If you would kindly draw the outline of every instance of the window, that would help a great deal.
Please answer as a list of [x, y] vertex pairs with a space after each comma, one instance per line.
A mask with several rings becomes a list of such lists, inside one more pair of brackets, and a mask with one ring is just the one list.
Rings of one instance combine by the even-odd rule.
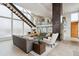
[[71, 21], [73, 22], [74, 21], [78, 21], [78, 13], [72, 13], [71, 16]]
[[20, 20], [20, 18], [18, 16], [13, 13], [13, 18], [16, 19]]
[[[12, 20], [13, 24], [13, 29], [11, 27], [11, 14], [12, 14], [10, 10], [6, 7], [2, 5], [0, 5], [0, 38], [4, 37], [8, 36], [6, 37], [11, 36], [11, 28], [13, 31], [14, 36], [15, 35], [23, 35], [23, 31], [25, 35], [26, 34], [29, 32], [31, 32], [31, 28], [29, 26], [29, 24], [28, 26], [25, 22], [23, 26], [23, 21], [20, 21], [22, 20], [13, 13], [13, 22]], [[23, 8], [17, 7], [21, 10], [23, 10]], [[30, 16], [27, 17], [30, 18]], [[2, 16], [4, 17], [1, 17]]]
[[22, 21], [17, 20], [13, 20], [13, 34], [16, 35], [22, 35], [23, 29], [22, 24], [23, 26]]
[[28, 32], [31, 32], [31, 27], [28, 27], [30, 26], [25, 23], [24, 24], [24, 32], [25, 36]]
[[15, 4], [14, 4], [21, 12], [23, 9], [23, 8]]
[[31, 21], [32, 21], [32, 19], [31, 15], [27, 14], [29, 13], [24, 13], [25, 16]]
[[0, 18], [0, 37], [4, 37], [12, 35], [11, 34], [11, 20], [9, 19], [4, 18]]
[[11, 17], [11, 11], [6, 7], [2, 5], [0, 5], [0, 16]]

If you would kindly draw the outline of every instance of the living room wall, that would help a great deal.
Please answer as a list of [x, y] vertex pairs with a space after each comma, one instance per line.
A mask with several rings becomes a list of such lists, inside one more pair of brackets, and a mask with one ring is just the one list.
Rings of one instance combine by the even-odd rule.
[[[66, 17], [66, 21], [63, 25], [64, 29], [63, 27], [63, 40], [70, 40], [71, 38], [71, 16], [70, 15], [72, 14], [63, 14], [64, 17]], [[62, 20], [63, 20], [63, 19], [62, 18]]]

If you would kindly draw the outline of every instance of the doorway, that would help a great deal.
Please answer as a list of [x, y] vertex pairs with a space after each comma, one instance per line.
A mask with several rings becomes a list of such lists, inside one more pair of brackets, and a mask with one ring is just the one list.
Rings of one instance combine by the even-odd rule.
[[78, 38], [78, 15], [79, 15], [77, 11], [76, 13], [72, 13], [71, 16], [71, 37], [76, 38]]
[[71, 22], [71, 37], [77, 38], [78, 36], [78, 22]]

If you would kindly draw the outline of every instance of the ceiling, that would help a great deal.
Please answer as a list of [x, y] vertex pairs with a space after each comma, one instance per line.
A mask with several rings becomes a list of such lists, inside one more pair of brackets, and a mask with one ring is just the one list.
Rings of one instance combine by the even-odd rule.
[[63, 13], [70, 13], [79, 11], [79, 3], [63, 3]]
[[[52, 19], [52, 3], [16, 3], [17, 5], [22, 7], [30, 11], [34, 14], [39, 16], [48, 17], [51, 19]], [[63, 13], [70, 13], [74, 12], [79, 11], [79, 3], [63, 3]]]
[[16, 3], [17, 5], [22, 7], [32, 12], [33, 14], [45, 17], [49, 17], [51, 20], [52, 16], [52, 4], [50, 3]]

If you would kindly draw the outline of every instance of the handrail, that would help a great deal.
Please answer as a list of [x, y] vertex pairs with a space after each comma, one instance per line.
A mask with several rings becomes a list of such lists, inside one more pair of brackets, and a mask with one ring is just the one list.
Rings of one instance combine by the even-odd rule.
[[[32, 20], [34, 20], [33, 16], [30, 14], [28, 10], [19, 6], [15, 4], [14, 4], [21, 12], [29, 15], [30, 16]], [[24, 10], [20, 10], [19, 7], [23, 9]], [[26, 16], [26, 15], [25, 14], [25, 16]], [[28, 18], [28, 17], [27, 16], [27, 18]]]
[[28, 9], [23, 9], [27, 11], [27, 12], [32, 18], [34, 20], [33, 16], [26, 10]]
[[[20, 19], [22, 19], [24, 22], [27, 23], [30, 27], [37, 27], [13, 3], [3, 3], [3, 5], [5, 5], [8, 9], [10, 9], [13, 13], [16, 14]], [[9, 4], [10, 6], [8, 6]], [[14, 8], [12, 9], [12, 8]], [[13, 10], [13, 9], [15, 9]], [[14, 10], [15, 10], [15, 11]], [[26, 19], [26, 20], [25, 20]]]

